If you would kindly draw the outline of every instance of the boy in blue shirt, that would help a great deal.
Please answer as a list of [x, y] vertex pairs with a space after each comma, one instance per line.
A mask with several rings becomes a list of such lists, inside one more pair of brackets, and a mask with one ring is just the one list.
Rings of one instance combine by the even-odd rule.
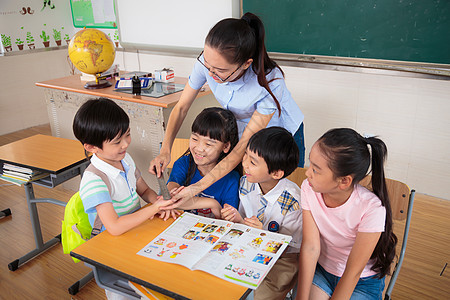
[[302, 211], [300, 205], [300, 189], [298, 185], [285, 178], [295, 170], [298, 164], [299, 156], [298, 148], [293, 137], [286, 129], [279, 127], [269, 127], [256, 132], [249, 141], [243, 160], [244, 175], [240, 181], [240, 200], [239, 211], [227, 205], [221, 211], [224, 219], [257, 228], [293, 236], [289, 246], [277, 261], [263, 281], [254, 292], [254, 299], [284, 299], [286, 295], [293, 287], [297, 281], [298, 265], [298, 257], [302, 235]]

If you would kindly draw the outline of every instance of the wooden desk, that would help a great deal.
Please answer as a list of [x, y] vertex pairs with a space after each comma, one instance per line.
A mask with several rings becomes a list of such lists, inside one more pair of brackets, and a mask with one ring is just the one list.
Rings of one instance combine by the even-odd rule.
[[51, 188], [63, 182], [83, 173], [89, 162], [85, 156], [83, 147], [78, 141], [43, 135], [36, 135], [0, 147], [0, 170], [3, 170], [3, 163], [9, 163], [49, 173], [49, 176], [30, 183], [30, 182], [24, 184], [27, 201], [35, 240], [36, 248], [25, 255], [8, 264], [8, 268], [12, 271], [17, 270], [20, 266], [33, 258], [57, 243], [61, 241], [60, 235], [44, 243], [42, 235], [36, 203], [50, 203], [65, 206], [66, 202], [48, 198], [35, 198], [33, 188], [33, 183]]
[[[72, 130], [72, 124], [75, 113], [86, 100], [98, 97], [105, 97], [114, 100], [130, 116], [130, 126], [132, 141], [128, 151], [141, 171], [143, 178], [152, 189], [158, 191], [159, 187], [156, 178], [147, 172], [150, 161], [159, 154], [160, 147], [164, 138], [165, 126], [172, 108], [179, 99], [181, 92], [171, 94], [158, 98], [140, 96], [114, 91], [115, 80], [112, 80], [113, 86], [104, 89], [90, 90], [84, 88], [85, 82], [80, 80], [79, 75], [65, 77], [36, 83], [37, 86], [45, 88], [45, 95], [50, 123], [53, 136], [75, 139]], [[188, 79], [176, 77], [175, 83], [186, 85]], [[210, 88], [206, 88], [206, 90], [199, 93], [198, 98], [211, 94]], [[190, 114], [196, 115], [206, 106], [202, 105], [200, 110], [190, 109]], [[189, 120], [188, 128], [192, 127]], [[72, 185], [76, 186], [79, 182]]]
[[135, 228], [119, 236], [113, 236], [105, 231], [72, 251], [71, 255], [89, 264], [92, 268], [104, 273], [109, 273], [137, 283], [164, 294], [177, 299], [212, 299], [217, 300], [244, 299], [249, 291], [244, 287], [226, 281], [202, 271], [192, 271], [185, 267], [176, 264], [172, 264], [154, 260], [135, 254], [140, 250], [172, 223], [173, 219], [165, 221], [156, 218], [147, 221]]

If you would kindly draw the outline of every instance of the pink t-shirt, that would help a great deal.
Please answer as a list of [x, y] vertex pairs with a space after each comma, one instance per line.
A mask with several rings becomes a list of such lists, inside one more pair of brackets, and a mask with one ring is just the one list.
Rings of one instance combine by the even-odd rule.
[[[329, 208], [325, 204], [321, 193], [314, 192], [306, 179], [303, 183], [301, 189], [301, 200], [302, 209], [310, 211], [318, 228], [320, 233], [321, 251], [318, 262], [326, 271], [338, 277], [342, 277], [350, 253], [356, 238], [357, 232], [383, 232], [385, 224], [386, 211], [379, 198], [373, 193], [360, 185], [356, 185], [349, 199], [341, 206], [334, 208]], [[370, 259], [360, 276], [365, 277], [374, 275], [377, 273], [369, 269], [373, 266], [373, 261]]]

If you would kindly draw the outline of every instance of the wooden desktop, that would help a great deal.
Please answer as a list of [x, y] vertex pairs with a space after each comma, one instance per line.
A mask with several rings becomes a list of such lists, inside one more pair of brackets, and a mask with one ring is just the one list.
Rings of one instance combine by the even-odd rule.
[[244, 299], [250, 291], [246, 288], [221, 279], [202, 271], [192, 271], [185, 267], [180, 265], [167, 263], [151, 259], [137, 254], [137, 252], [143, 248], [158, 235], [174, 222], [172, 218], [166, 221], [156, 217], [145, 222], [139, 226], [119, 236], [113, 236], [105, 231], [73, 250], [71, 255], [85, 262], [95, 269], [105, 273], [109, 273], [142, 285], [153, 290], [177, 299], [212, 299], [217, 300]]

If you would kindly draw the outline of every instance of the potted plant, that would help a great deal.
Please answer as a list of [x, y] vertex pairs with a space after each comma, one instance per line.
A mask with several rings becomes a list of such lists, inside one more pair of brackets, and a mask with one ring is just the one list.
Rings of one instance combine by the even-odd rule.
[[30, 33], [28, 30], [26, 39], [29, 49], [35, 49], [34, 41], [35, 41], [33, 36], [31, 35], [31, 31]]
[[49, 45], [50, 41], [49, 43], [50, 36], [46, 34], [47, 33], [43, 30], [42, 29], [42, 34], [39, 36], [41, 37], [43, 41], [44, 47], [49, 47]]
[[118, 30], [115, 30], [114, 35], [114, 42], [116, 47], [120, 46], [119, 45], [119, 37]]
[[65, 34], [64, 39], [66, 41], [67, 45], [69, 44], [70, 40], [70, 38], [68, 34]]
[[19, 50], [23, 50], [24, 42], [25, 41], [23, 41], [19, 38], [17, 38], [15, 42]]
[[55, 29], [53, 29], [53, 37], [57, 46], [61, 46], [61, 31], [59, 31]]
[[11, 37], [4, 34], [1, 34], [1, 36], [2, 42], [6, 52], [8, 52], [12, 51]]

